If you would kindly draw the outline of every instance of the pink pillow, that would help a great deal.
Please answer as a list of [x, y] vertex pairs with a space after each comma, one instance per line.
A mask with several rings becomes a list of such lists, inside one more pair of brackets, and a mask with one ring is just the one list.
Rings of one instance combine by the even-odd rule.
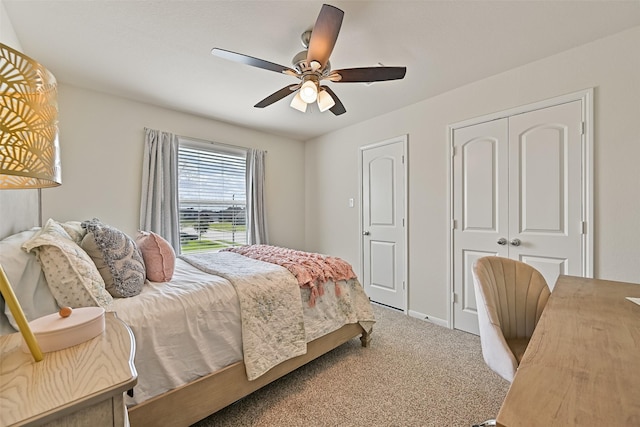
[[156, 233], [150, 232], [140, 231], [136, 239], [136, 243], [142, 254], [146, 269], [146, 276], [148, 280], [155, 282], [164, 282], [169, 281], [172, 277], [174, 272], [176, 256], [174, 251], [170, 244], [163, 238]]

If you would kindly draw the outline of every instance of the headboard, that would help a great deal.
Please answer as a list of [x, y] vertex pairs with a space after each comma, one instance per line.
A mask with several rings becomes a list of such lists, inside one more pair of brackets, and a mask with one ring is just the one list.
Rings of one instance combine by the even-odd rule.
[[0, 239], [35, 226], [41, 225], [40, 216], [40, 203], [39, 190], [34, 189], [32, 190], [0, 190]]
[[[0, 240], [8, 236], [40, 225], [40, 203], [39, 190], [17, 190], [0, 190]], [[0, 335], [16, 332], [10, 325], [5, 315], [4, 300], [0, 295]]]

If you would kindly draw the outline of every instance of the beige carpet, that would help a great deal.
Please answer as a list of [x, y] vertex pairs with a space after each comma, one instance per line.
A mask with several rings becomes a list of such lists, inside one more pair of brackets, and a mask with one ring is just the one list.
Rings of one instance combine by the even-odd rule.
[[375, 306], [377, 323], [374, 327], [373, 340], [370, 348], [361, 348], [359, 339], [354, 339], [260, 390], [194, 425], [198, 427], [281, 426], [293, 427], [358, 426], [447, 427], [470, 426], [496, 416], [510, 384], [487, 368], [482, 358], [479, 337], [412, 318], [391, 309]]

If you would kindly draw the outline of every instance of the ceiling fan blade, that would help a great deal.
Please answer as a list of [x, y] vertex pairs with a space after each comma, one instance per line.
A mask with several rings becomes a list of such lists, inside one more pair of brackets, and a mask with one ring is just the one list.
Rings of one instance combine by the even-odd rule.
[[367, 82], [385, 81], [403, 79], [406, 73], [406, 67], [364, 67], [362, 68], [354, 68], [338, 70], [334, 70], [327, 78], [332, 81], [341, 83], [346, 82]]
[[342, 10], [330, 5], [324, 4], [322, 7], [312, 31], [309, 43], [307, 57], [307, 63], [310, 65], [312, 61], [316, 61], [321, 64], [320, 69], [323, 69], [327, 63], [334, 47], [341, 27], [344, 14]]
[[330, 110], [333, 114], [337, 116], [345, 113], [346, 111], [345, 107], [344, 106], [335, 93], [327, 86], [321, 86], [324, 90], [328, 92], [329, 94], [333, 99], [335, 103], [335, 105], [334, 106], [330, 108]]
[[299, 87], [299, 83], [294, 85], [290, 85], [283, 88], [268, 96], [256, 104], [255, 103], [254, 107], [259, 108], [263, 108], [272, 104], [280, 100], [293, 93]]
[[213, 48], [211, 52], [214, 55], [225, 59], [255, 67], [280, 73], [290, 74], [295, 76], [299, 73], [289, 67], [277, 64], [264, 60], [222, 49], [217, 48]]

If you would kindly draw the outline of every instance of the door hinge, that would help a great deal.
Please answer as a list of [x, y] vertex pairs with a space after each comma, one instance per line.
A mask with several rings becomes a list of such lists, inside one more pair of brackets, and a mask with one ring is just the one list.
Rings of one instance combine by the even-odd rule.
[[452, 301], [455, 305], [458, 301], [457, 300], [457, 295], [454, 291], [451, 296], [452, 300]]
[[456, 153], [456, 146], [452, 146], [451, 151], [451, 157], [455, 157]]
[[585, 133], [585, 129], [586, 125], [584, 121], [582, 121], [581, 124], [581, 135], [584, 135]]
[[454, 230], [456, 229], [456, 221], [457, 220], [453, 219], [451, 221], [451, 229]]
[[402, 227], [405, 227], [405, 218], [402, 218]]
[[403, 279], [402, 285], [403, 283], [403, 291], [406, 290], [406, 284], [404, 280]]
[[581, 226], [580, 224], [581, 230], [581, 234], [583, 235], [587, 234], [587, 230], [586, 221], [581, 221]]
[[402, 164], [406, 163], [405, 162], [405, 156], [403, 155], [402, 154], [401, 159]]

